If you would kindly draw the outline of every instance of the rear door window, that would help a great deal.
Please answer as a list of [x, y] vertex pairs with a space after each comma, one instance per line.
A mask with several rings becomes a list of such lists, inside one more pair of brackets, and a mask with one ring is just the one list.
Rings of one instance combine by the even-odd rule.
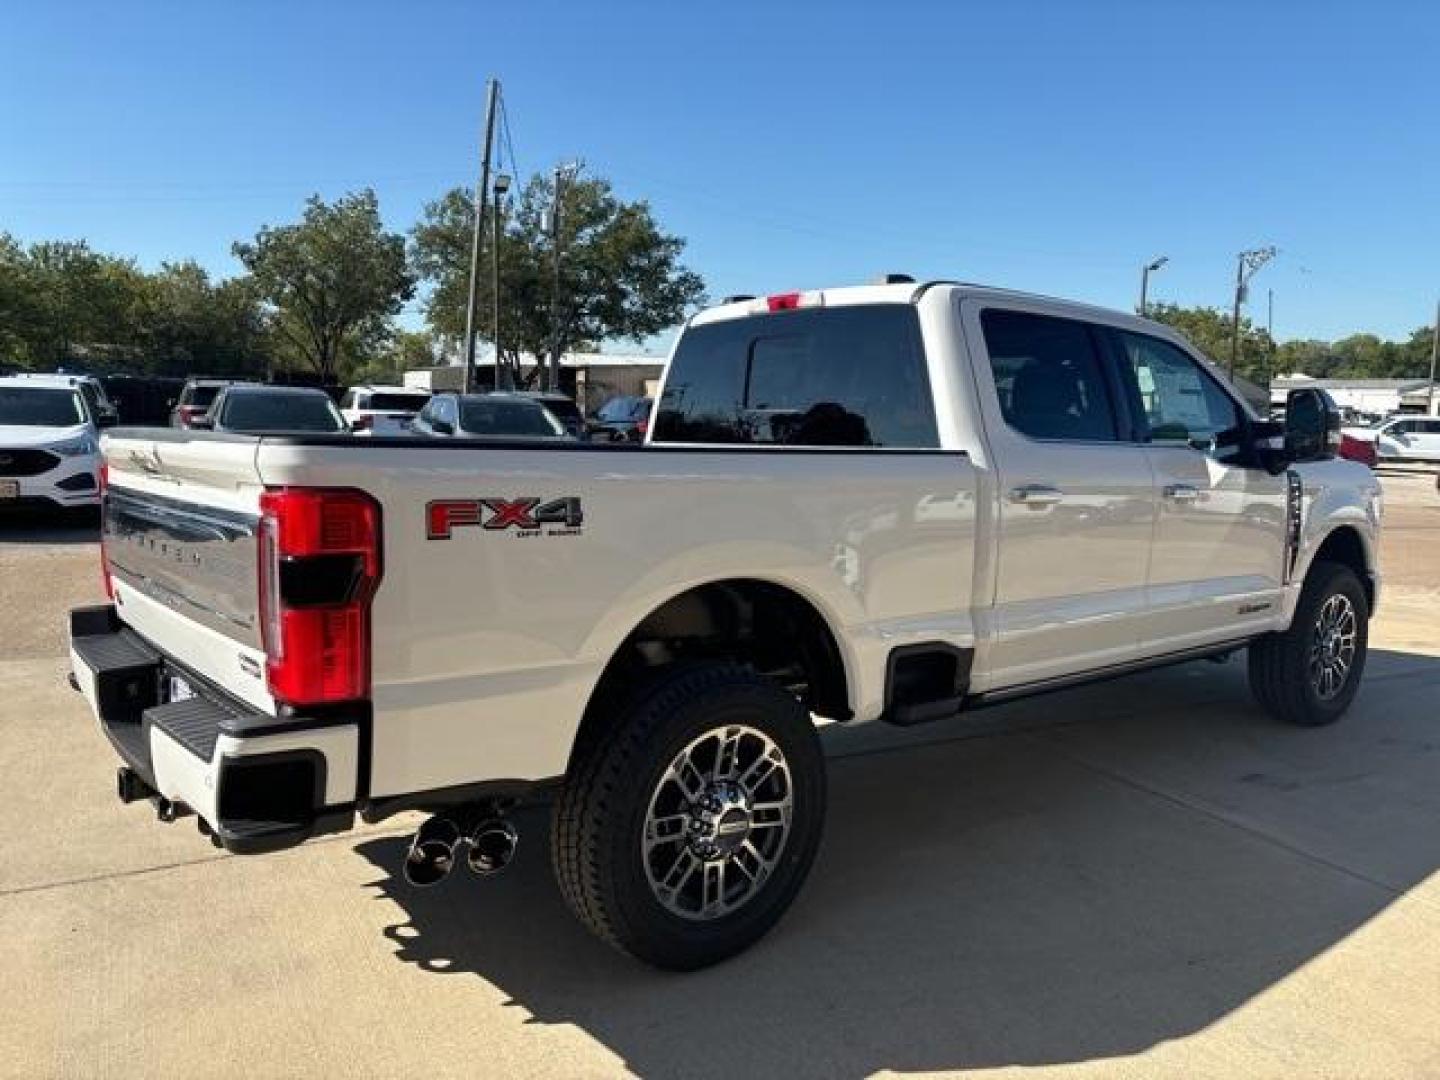
[[781, 312], [699, 325], [685, 332], [677, 348], [657, 411], [653, 441], [893, 448], [936, 448], [939, 442], [917, 315], [910, 305], [888, 304]]
[[981, 313], [981, 324], [1003, 418], [1009, 427], [1032, 438], [1071, 441], [1116, 441], [1118, 437], [1116, 414], [1093, 329], [1083, 322], [1027, 312], [989, 308]]

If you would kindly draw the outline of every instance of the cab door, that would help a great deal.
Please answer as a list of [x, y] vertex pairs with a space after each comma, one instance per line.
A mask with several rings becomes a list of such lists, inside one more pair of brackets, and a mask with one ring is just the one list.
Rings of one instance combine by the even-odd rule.
[[997, 690], [1106, 668], [1131, 660], [1136, 652], [1156, 510], [1153, 478], [1145, 450], [1126, 438], [1116, 379], [1103, 344], [1103, 328], [1040, 305], [1010, 304], [971, 298], [961, 304], [967, 341], [983, 343], [985, 359], [973, 364], [995, 485], [997, 518], [993, 604], [976, 615], [984, 631], [984, 655], [978, 658], [976, 689]]
[[1155, 477], [1157, 512], [1147, 585], [1147, 613], [1141, 633], [1141, 655], [1156, 655], [1243, 637], [1268, 629], [1279, 607], [1284, 561], [1285, 526], [1285, 477], [1227, 462], [1246, 414], [1242, 405], [1202, 362], [1170, 340], [1118, 328], [1110, 332], [1121, 378]]

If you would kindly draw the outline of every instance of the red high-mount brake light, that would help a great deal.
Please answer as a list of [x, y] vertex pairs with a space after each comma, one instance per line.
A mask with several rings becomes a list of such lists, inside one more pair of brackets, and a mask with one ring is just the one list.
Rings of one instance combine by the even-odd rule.
[[824, 306], [824, 292], [817, 290], [774, 294], [754, 300], [749, 307], [750, 312], [756, 314], [785, 311]]
[[279, 701], [294, 705], [315, 705], [367, 698], [370, 687], [370, 605], [381, 575], [381, 527], [379, 506], [368, 495], [352, 489], [274, 488], [262, 493], [260, 531], [260, 602], [263, 644], [267, 655], [267, 681], [271, 694]]
[[112, 601], [115, 599], [114, 589], [105, 537], [105, 528], [104, 511], [109, 483], [109, 473], [108, 464], [102, 460], [98, 468], [97, 481], [101, 516], [100, 539], [100, 555], [103, 587], [107, 598]]

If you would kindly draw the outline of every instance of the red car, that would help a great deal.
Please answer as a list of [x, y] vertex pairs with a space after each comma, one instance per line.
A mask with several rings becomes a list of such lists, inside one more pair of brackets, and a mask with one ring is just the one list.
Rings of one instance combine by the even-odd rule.
[[1342, 433], [1338, 452], [1340, 457], [1360, 462], [1372, 468], [1377, 467], [1378, 455], [1375, 441], [1359, 438]]

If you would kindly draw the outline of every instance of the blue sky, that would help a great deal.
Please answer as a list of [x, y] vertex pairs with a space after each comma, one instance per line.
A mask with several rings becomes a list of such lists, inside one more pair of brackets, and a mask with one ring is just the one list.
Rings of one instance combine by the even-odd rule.
[[0, 0], [0, 228], [25, 239], [79, 238], [146, 264], [192, 256], [221, 276], [236, 272], [230, 242], [296, 216], [304, 196], [375, 187], [389, 223], [407, 229], [426, 200], [473, 177], [485, 76], [502, 78], [518, 167], [524, 174], [578, 156], [630, 198], [648, 198], [665, 226], [689, 239], [687, 258], [715, 295], [854, 282], [887, 270], [981, 281], [1128, 308], [1135, 302], [1141, 263], [1162, 253], [1172, 261], [1151, 283], [1156, 299], [1226, 305], [1239, 249], [1275, 243], [1282, 254], [1255, 279], [1250, 315], [1264, 322], [1265, 289], [1274, 288], [1277, 337], [1334, 337], [1358, 330], [1398, 337], [1430, 321], [1440, 283], [1440, 6], [1429, 3], [1096, 3], [643, 4], [276, 2], [86, 4]]

